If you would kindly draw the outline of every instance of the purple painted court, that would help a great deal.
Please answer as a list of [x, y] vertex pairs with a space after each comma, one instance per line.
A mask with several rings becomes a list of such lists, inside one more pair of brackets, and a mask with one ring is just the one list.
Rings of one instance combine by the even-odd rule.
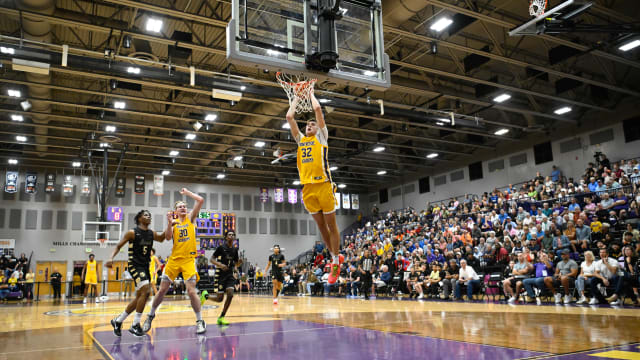
[[227, 359], [231, 358], [264, 360], [287, 359], [326, 360], [340, 354], [339, 358], [352, 360], [367, 359], [400, 359], [404, 360], [419, 359], [472, 359], [476, 360], [491, 359], [518, 359], [542, 356], [548, 354], [516, 349], [469, 343], [341, 326], [293, 320], [277, 320], [241, 323], [235, 323], [225, 329], [210, 324], [205, 335], [197, 336], [193, 326], [155, 328], [147, 337], [137, 338], [124, 330], [122, 338], [116, 338], [111, 331], [94, 332], [94, 336], [105, 354], [115, 359]]

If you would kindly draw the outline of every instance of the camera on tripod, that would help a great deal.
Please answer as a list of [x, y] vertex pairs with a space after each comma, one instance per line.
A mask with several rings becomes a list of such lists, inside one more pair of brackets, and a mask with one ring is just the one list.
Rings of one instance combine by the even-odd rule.
[[600, 163], [600, 159], [603, 154], [601, 153], [603, 152], [597, 151], [596, 151], [593, 156], [596, 162], [597, 167]]

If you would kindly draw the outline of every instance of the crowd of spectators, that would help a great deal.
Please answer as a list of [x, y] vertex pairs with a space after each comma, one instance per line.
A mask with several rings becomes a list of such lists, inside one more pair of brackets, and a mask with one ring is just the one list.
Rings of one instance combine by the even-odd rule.
[[548, 296], [558, 303], [608, 303], [619, 305], [623, 296], [628, 296], [637, 305], [638, 272], [640, 268], [637, 255], [640, 250], [638, 226], [640, 194], [640, 168], [637, 161], [620, 161], [612, 165], [605, 155], [600, 155], [595, 163], [590, 163], [583, 174], [575, 178], [565, 176], [556, 165], [548, 176], [537, 173], [530, 181], [477, 195], [468, 195], [443, 202], [429, 203], [420, 211], [411, 208], [382, 212], [374, 205], [370, 218], [359, 218], [360, 225], [343, 239], [343, 254], [345, 259], [339, 280], [334, 286], [327, 283], [330, 255], [321, 243], [315, 244], [312, 262], [288, 270], [286, 288], [301, 295], [309, 295], [313, 292], [328, 294], [333, 291], [340, 296], [368, 298], [376, 293], [420, 298], [461, 299], [465, 293], [470, 300], [478, 290], [485, 289], [493, 274], [500, 273], [499, 288], [509, 302], [541, 302], [540, 297]]

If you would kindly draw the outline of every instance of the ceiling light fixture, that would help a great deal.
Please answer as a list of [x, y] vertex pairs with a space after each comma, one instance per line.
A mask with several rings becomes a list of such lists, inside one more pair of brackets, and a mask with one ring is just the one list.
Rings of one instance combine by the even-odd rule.
[[338, 188], [342, 189], [347, 187], [347, 185], [345, 184], [340, 184], [339, 183]]
[[237, 156], [236, 156], [232, 159], [235, 161], [241, 161], [243, 158], [243, 156], [239, 155]]
[[19, 135], [17, 137], [16, 135], [16, 140], [20, 142], [25, 142], [27, 141], [27, 137]]
[[192, 133], [189, 133], [185, 135], [185, 139], [188, 140], [194, 140], [196, 137], [196, 135]]
[[624, 51], [628, 51], [640, 46], [640, 39], [636, 39], [626, 43], [619, 47], [619, 50]]
[[565, 106], [560, 108], [559, 108], [554, 111], [554, 113], [558, 115], [562, 115], [572, 111], [572, 108], [567, 106]]
[[20, 102], [20, 105], [23, 110], [24, 111], [28, 111], [32, 108], [32, 104], [27, 100]]
[[432, 159], [437, 157], [440, 155], [437, 153], [431, 153], [426, 156], [426, 157], [430, 159]]
[[364, 75], [367, 76], [375, 76], [377, 73], [373, 71], [367, 70], [368, 71], [364, 71]]
[[110, 125], [108, 125], [105, 127], [105, 131], [108, 132], [112, 133], [116, 132], [116, 126]]
[[13, 89], [8, 89], [8, 96], [13, 97], [21, 97], [21, 91]]
[[338, 168], [337, 166], [333, 166], [332, 167], [331, 166], [329, 170], [331, 171], [335, 171], [339, 169]]
[[505, 101], [510, 99], [511, 97], [511, 95], [507, 94], [501, 94], [493, 99], [494, 102], [501, 103]]
[[128, 73], [135, 74], [140, 74], [141, 70], [140, 68], [136, 67], [128, 67], [127, 70]]
[[244, 85], [240, 87], [241, 92], [242, 91], [245, 91], [246, 89], [246, 85], [245, 87]]
[[384, 175], [388, 172], [384, 170], [380, 170], [382, 171], [378, 171], [377, 174], [378, 175]]
[[223, 179], [227, 176], [224, 174], [217, 174], [216, 178], [219, 179]]
[[501, 129], [500, 129], [494, 132], [495, 135], [499, 135], [499, 136], [507, 134], [509, 131], [509, 129], [503, 128]]
[[174, 157], [179, 155], [179, 151], [173, 150], [169, 152], [169, 155]]
[[170, 171], [168, 170], [163, 170], [162, 173], [163, 176], [166, 176], [170, 174]]
[[14, 165], [18, 164], [18, 160], [16, 159], [8, 159], [8, 164], [13, 165]]
[[374, 148], [373, 151], [376, 152], [381, 152], [385, 150], [385, 147], [383, 146], [378, 146]]
[[322, 99], [317, 100], [320, 102], [318, 103], [328, 103], [332, 101], [329, 99], [322, 98]]
[[282, 126], [283, 129], [290, 129], [290, 126], [288, 122], [285, 122]]
[[14, 53], [15, 55], [15, 49], [8, 47], [0, 47], [0, 53], [13, 55]]
[[24, 117], [21, 115], [16, 114], [12, 114], [11, 116], [11, 120], [14, 121], [20, 122], [24, 121]]
[[440, 32], [449, 27], [453, 22], [454, 21], [446, 17], [444, 17], [439, 19], [436, 22], [431, 25], [430, 29], [436, 31], [436, 32]]
[[100, 148], [109, 148], [110, 146], [110, 144], [108, 143], [101, 143], [99, 144]]
[[73, 162], [72, 163], [72, 167], [79, 168], [77, 167], [81, 167], [82, 163], [81, 165], [81, 162], [75, 161]]
[[126, 105], [126, 103], [122, 101], [115, 101], [114, 104], [114, 108], [119, 109], [125, 109]]
[[262, 148], [260, 147], [264, 147], [266, 145], [265, 142], [261, 141], [256, 141], [258, 142], [255, 142], [254, 146], [257, 147]]
[[207, 114], [205, 117], [205, 121], [215, 121], [217, 119], [217, 115], [215, 114]]
[[147, 31], [156, 32], [160, 32], [162, 28], [163, 22], [162, 20], [153, 18], [149, 18], [147, 21], [146, 25], [146, 29]]

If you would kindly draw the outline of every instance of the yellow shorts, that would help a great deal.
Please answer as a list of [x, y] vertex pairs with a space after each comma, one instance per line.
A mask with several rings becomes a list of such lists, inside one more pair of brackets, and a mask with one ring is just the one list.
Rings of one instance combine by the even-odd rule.
[[173, 282], [181, 272], [184, 280], [188, 280], [195, 276], [197, 282], [199, 278], [196, 268], [195, 263], [195, 258], [181, 258], [175, 259], [170, 257], [163, 271], [163, 275]]
[[333, 184], [330, 182], [323, 182], [325, 183], [305, 184], [302, 191], [303, 203], [307, 211], [311, 214], [316, 214], [321, 212], [324, 214], [329, 214], [335, 212], [336, 208], [336, 202], [334, 194]]
[[97, 274], [86, 273], [84, 283], [87, 284], [97, 285]]

